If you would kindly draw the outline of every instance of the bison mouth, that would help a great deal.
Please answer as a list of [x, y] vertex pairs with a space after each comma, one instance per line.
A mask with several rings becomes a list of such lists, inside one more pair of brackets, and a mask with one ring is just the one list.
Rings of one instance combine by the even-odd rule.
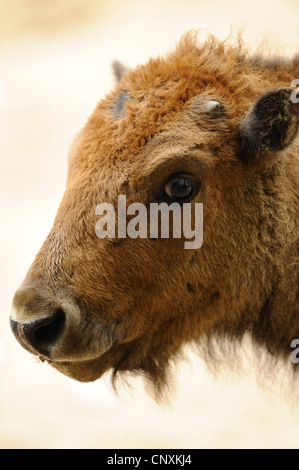
[[51, 298], [47, 297], [36, 288], [31, 287], [19, 291], [14, 298], [10, 321], [12, 331], [21, 346], [41, 359], [66, 370], [68, 364], [80, 363], [97, 360], [122, 340], [123, 333], [122, 321], [117, 319], [107, 321], [98, 314], [91, 312], [76, 300], [63, 293]]
[[134, 335], [128, 331], [125, 322], [126, 315], [113, 313], [114, 318], [107, 320], [107, 314], [102, 316], [101, 312], [92, 311], [75, 298], [62, 291], [50, 297], [45, 291], [36, 287], [25, 285], [16, 293], [11, 314], [11, 328], [19, 343], [27, 350], [65, 375], [79, 381], [84, 382], [94, 381], [103, 375], [107, 370], [112, 369], [114, 379], [119, 372], [141, 373], [148, 376], [157, 377], [161, 372], [168, 360], [167, 347], [161, 354], [161, 348], [157, 347], [151, 348], [152, 338], [156, 333], [151, 331], [135, 330]]
[[115, 367], [119, 356], [118, 351], [119, 347], [115, 344], [101, 355], [95, 358], [82, 360], [62, 361], [54, 361], [40, 356], [40, 361], [45, 361], [61, 373], [75, 380], [82, 382], [92, 382], [96, 380], [109, 370]]
[[131, 342], [120, 344], [116, 344], [99, 357], [87, 360], [61, 361], [56, 361], [46, 360], [50, 365], [61, 373], [71, 378], [80, 382], [92, 382], [100, 378], [106, 373], [111, 372], [111, 379], [114, 390], [117, 390], [117, 379], [125, 373], [129, 373], [129, 378], [136, 374], [141, 375], [144, 379], [148, 379], [154, 386], [156, 396], [158, 397], [166, 382], [167, 369], [168, 365], [168, 357], [166, 358], [162, 355], [158, 358], [150, 354], [145, 345], [142, 345], [142, 338]]

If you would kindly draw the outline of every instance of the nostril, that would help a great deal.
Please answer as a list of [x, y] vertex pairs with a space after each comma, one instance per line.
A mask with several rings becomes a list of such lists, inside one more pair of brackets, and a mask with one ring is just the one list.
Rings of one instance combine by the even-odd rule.
[[37, 320], [28, 324], [24, 323], [23, 328], [24, 334], [32, 346], [39, 352], [43, 354], [49, 355], [51, 348], [59, 339], [63, 332], [65, 325], [65, 312], [60, 308], [56, 310], [53, 316]]

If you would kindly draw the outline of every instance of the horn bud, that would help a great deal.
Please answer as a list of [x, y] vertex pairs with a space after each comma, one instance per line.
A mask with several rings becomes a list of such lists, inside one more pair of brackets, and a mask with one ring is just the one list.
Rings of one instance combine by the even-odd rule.
[[213, 117], [220, 115], [221, 107], [220, 102], [211, 100], [205, 103], [205, 108], [208, 113], [209, 114]]

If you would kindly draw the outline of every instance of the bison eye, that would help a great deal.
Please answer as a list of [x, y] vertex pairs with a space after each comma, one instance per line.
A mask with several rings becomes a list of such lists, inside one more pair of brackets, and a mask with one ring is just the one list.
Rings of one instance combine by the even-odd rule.
[[200, 183], [193, 176], [186, 174], [174, 174], [168, 178], [164, 186], [164, 195], [171, 199], [175, 200], [179, 202], [185, 202], [191, 200], [198, 191], [200, 187]]

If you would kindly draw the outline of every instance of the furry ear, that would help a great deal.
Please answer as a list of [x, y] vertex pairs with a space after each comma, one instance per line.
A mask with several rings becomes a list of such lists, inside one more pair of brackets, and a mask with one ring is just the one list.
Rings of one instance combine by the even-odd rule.
[[130, 70], [120, 62], [116, 60], [112, 62], [112, 68], [113, 72], [116, 82], [119, 82], [121, 79], [123, 74], [124, 74]]
[[245, 162], [259, 159], [269, 151], [277, 151], [282, 150], [292, 143], [297, 134], [299, 123], [299, 105], [292, 99], [294, 90], [290, 88], [281, 88], [264, 94], [253, 106], [244, 122], [238, 130], [239, 150], [239, 158]]

